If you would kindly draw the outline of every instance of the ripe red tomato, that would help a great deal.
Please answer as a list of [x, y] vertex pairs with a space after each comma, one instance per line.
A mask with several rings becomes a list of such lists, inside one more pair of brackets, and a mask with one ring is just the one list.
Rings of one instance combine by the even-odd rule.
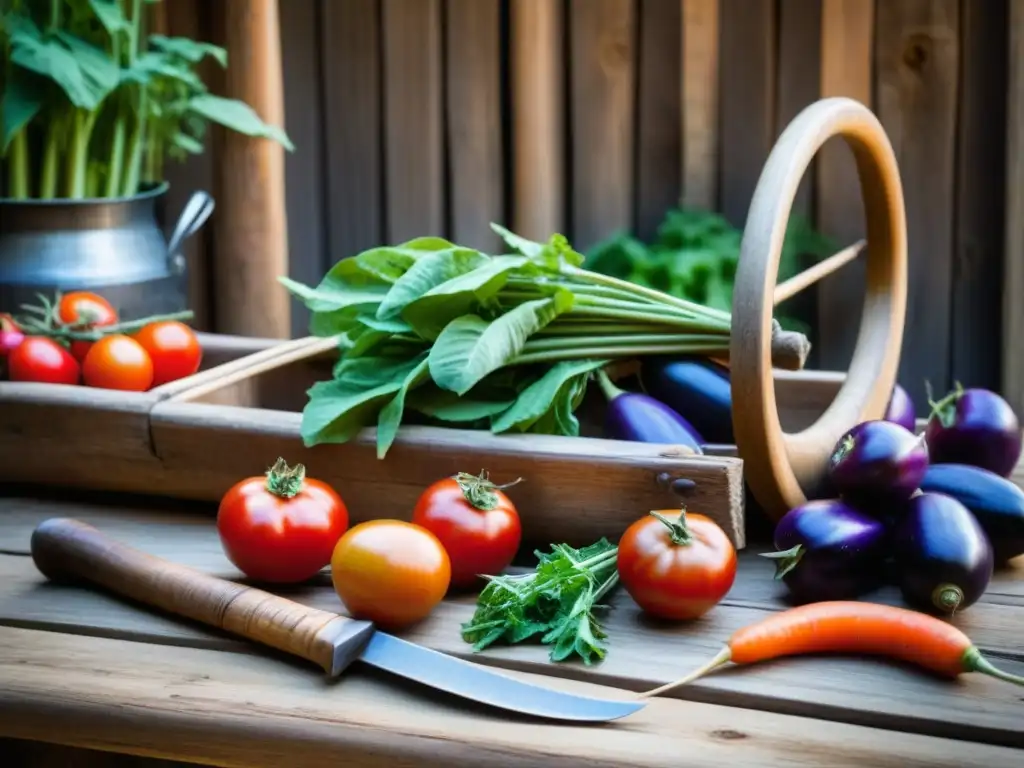
[[499, 486], [494, 485], [483, 472], [478, 478], [465, 472], [437, 481], [423, 492], [414, 507], [412, 522], [429, 530], [441, 541], [451, 560], [451, 587], [464, 588], [478, 583], [480, 575], [495, 575], [501, 573], [511, 562], [521, 543], [521, 523], [515, 506]]
[[217, 528], [227, 558], [243, 573], [258, 582], [293, 583], [310, 579], [329, 563], [336, 544], [348, 527], [349, 519], [347, 507], [337, 492], [323, 481], [306, 477], [304, 465], [289, 466], [280, 457], [265, 476], [253, 476], [239, 481], [223, 495], [218, 509]]
[[150, 388], [153, 380], [153, 364], [146, 350], [132, 338], [121, 334], [114, 334], [102, 338], [93, 344], [82, 364], [83, 383], [91, 387], [130, 391], [145, 391]]
[[705, 515], [664, 510], [639, 519], [628, 528], [620, 541], [617, 562], [620, 579], [626, 590], [643, 610], [656, 617], [677, 620], [697, 618], [713, 608], [730, 590], [735, 579], [737, 560], [735, 549], [723, 530]]
[[27, 337], [8, 354], [8, 374], [11, 381], [34, 382], [74, 385], [78, 383], [81, 371], [79, 364], [65, 348], [50, 338], [33, 336]]
[[354, 526], [338, 541], [331, 558], [332, 577], [335, 590], [352, 617], [371, 621], [386, 630], [398, 630], [424, 619], [443, 598], [448, 589], [451, 573], [450, 560], [444, 547], [434, 534], [418, 525], [399, 520], [377, 519]]
[[202, 351], [198, 340], [193, 330], [183, 323], [176, 321], [158, 321], [146, 325], [133, 336], [148, 353], [153, 363], [154, 372], [152, 386], [156, 386], [194, 374], [198, 370], [202, 357]]
[[[57, 309], [57, 316], [60, 322], [73, 327], [77, 330], [86, 330], [97, 327], [115, 325], [119, 319], [114, 307], [104, 297], [89, 291], [74, 291], [61, 296]], [[83, 362], [94, 342], [76, 340], [71, 342], [71, 353], [79, 362]]]

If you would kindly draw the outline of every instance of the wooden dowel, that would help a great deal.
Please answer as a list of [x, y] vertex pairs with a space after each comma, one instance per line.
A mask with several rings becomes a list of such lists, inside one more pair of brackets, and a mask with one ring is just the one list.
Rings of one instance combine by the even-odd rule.
[[836, 253], [797, 275], [776, 286], [773, 296], [773, 302], [776, 306], [792, 297], [856, 259], [866, 246], [866, 240], [862, 240]]

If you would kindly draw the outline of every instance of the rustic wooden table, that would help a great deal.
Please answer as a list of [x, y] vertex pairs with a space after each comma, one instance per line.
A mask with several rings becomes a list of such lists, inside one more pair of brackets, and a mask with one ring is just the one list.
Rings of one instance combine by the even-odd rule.
[[[4, 766], [160, 766], [158, 759], [224, 766], [299, 768], [306, 766], [582, 766], [852, 766], [877, 768], [919, 766], [1024, 766], [1024, 689], [974, 674], [952, 683], [886, 661], [845, 658], [802, 658], [724, 671], [651, 702], [644, 711], [618, 722], [599, 726], [539, 725], [465, 706], [357, 666], [332, 685], [317, 670], [204, 628], [158, 615], [94, 591], [46, 584], [28, 555], [31, 529], [50, 516], [73, 516], [146, 551], [229, 578], [238, 575], [221, 553], [210, 508], [73, 499], [45, 499], [9, 493], [0, 499], [0, 752]], [[769, 564], [751, 547], [743, 554], [737, 583], [726, 600], [704, 620], [687, 627], [657, 626], [643, 619], [625, 594], [618, 593], [606, 621], [611, 643], [607, 660], [592, 667], [549, 664], [543, 649], [533, 646], [495, 649], [474, 658], [557, 687], [613, 697], [613, 687], [642, 690], [670, 680], [709, 659], [733, 630], [781, 607]], [[998, 577], [983, 600], [954, 621], [1008, 671], [1024, 675], [1024, 565]], [[471, 601], [452, 601], [406, 637], [434, 648], [468, 657], [457, 627], [472, 611]], [[293, 599], [330, 610], [340, 607], [326, 576], [322, 583], [288, 592]]]

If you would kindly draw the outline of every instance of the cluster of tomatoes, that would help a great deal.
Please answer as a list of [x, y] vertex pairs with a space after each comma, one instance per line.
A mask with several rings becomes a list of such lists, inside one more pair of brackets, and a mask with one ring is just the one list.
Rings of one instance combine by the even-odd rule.
[[483, 472], [480, 476], [460, 475], [439, 480], [425, 489], [414, 506], [411, 522], [380, 518], [349, 527], [349, 510], [340, 495], [328, 483], [306, 476], [304, 466], [289, 467], [281, 458], [266, 475], [243, 479], [226, 492], [218, 508], [217, 527], [224, 550], [230, 561], [251, 580], [269, 583], [294, 583], [309, 580], [329, 564], [335, 590], [352, 617], [369, 620], [386, 629], [401, 629], [425, 618], [450, 590], [468, 589], [480, 582], [481, 575], [501, 573], [511, 562], [521, 543], [521, 525], [517, 510], [502, 488], [491, 483]]
[[122, 331], [118, 314], [108, 300], [93, 292], [77, 291], [65, 294], [41, 312], [42, 318], [30, 317], [20, 323], [9, 315], [0, 315], [0, 354], [6, 361], [7, 377], [12, 381], [75, 385], [80, 383], [91, 387], [128, 391], [141, 391], [194, 374], [201, 364], [202, 350], [195, 333], [184, 323], [174, 320], [158, 320], [130, 324], [132, 329]]

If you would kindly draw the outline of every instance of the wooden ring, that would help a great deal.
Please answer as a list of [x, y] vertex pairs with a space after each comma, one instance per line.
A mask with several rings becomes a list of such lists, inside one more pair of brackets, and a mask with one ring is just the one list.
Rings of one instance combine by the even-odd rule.
[[[824, 493], [828, 456], [843, 433], [859, 422], [883, 417], [896, 380], [906, 311], [907, 241], [903, 192], [898, 167], [889, 139], [875, 115], [865, 105], [848, 98], [826, 98], [806, 107], [786, 128], [772, 150], [755, 189], [743, 235], [734, 288], [730, 350], [733, 425], [738, 454], [743, 459], [745, 479], [758, 503], [772, 520], [779, 520], [788, 510]], [[797, 434], [784, 433], [778, 416], [770, 354], [773, 313], [773, 297], [784, 236], [797, 188], [813, 157], [829, 138], [841, 136], [854, 153], [866, 218], [866, 293], [855, 350], [846, 379], [831, 405], [814, 424]]]

